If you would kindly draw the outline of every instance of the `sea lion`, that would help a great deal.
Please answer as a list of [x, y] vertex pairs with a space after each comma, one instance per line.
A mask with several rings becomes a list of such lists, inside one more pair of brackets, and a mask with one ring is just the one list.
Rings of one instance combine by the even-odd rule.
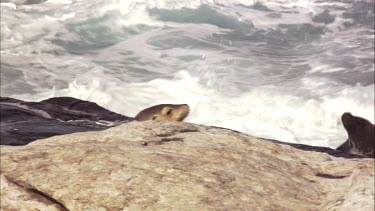
[[[108, 110], [104, 108], [93, 102], [87, 101], [82, 100], [70, 97], [54, 97], [41, 101], [42, 103], [46, 103], [58, 106], [71, 111], [75, 111], [79, 112], [93, 116], [97, 116], [96, 120], [97, 119], [103, 119], [103, 117], [107, 117], [107, 119], [116, 119], [124, 117], [116, 113]], [[135, 120], [141, 121], [154, 120], [166, 120], [181, 121], [188, 115], [189, 111], [189, 106], [186, 104], [160, 104], [145, 109], [141, 111], [136, 115]]]
[[188, 115], [189, 111], [189, 106], [186, 104], [160, 104], [145, 109], [140, 112], [136, 115], [135, 120], [139, 121], [154, 120], [164, 120], [181, 121]]
[[374, 158], [374, 144], [375, 140], [374, 136], [375, 126], [369, 121], [363, 118], [355, 116], [348, 112], [346, 112], [341, 117], [344, 127], [348, 133], [348, 137], [347, 141], [342, 144], [336, 149], [338, 150], [350, 153], [357, 154]]
[[142, 121], [149, 120], [158, 120], [162, 119], [169, 120], [181, 121], [187, 116], [189, 109], [189, 105], [174, 105], [166, 104], [153, 106], [140, 112], [136, 118], [128, 117], [108, 110], [95, 103], [74, 98], [68, 97], [56, 97], [44, 100], [40, 102], [29, 102], [6, 97], [0, 97], [1, 122], [0, 145], [25, 145], [38, 139], [48, 138], [52, 136], [68, 134], [76, 132], [97, 131], [103, 130], [111, 127], [130, 122], [134, 120]]

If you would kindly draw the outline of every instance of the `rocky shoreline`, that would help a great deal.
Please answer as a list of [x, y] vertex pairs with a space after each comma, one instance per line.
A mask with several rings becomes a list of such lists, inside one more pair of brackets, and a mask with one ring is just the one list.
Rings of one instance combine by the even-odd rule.
[[1, 146], [1, 210], [8, 210], [153, 210], [372, 210], [374, 206], [374, 159], [353, 155], [327, 148], [287, 144], [263, 140], [237, 132], [225, 129], [172, 121], [150, 121], [140, 122], [135, 121], [101, 131], [82, 132], [48, 138], [36, 141], [24, 146]]

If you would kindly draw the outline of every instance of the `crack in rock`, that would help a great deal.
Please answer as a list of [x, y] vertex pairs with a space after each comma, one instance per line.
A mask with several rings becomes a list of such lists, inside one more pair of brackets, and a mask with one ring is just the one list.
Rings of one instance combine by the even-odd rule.
[[57, 200], [55, 199], [51, 196], [45, 193], [34, 188], [28, 188], [27, 190], [40, 196], [53, 203], [58, 204], [64, 211], [68, 211], [70, 210], [66, 208], [64, 204], [63, 204]]
[[149, 146], [150, 144], [155, 145], [161, 145], [165, 143], [172, 142], [185, 142], [183, 141], [184, 139], [182, 138], [163, 138], [159, 140], [156, 140], [146, 141], [142, 142], [143, 147], [144, 146]]

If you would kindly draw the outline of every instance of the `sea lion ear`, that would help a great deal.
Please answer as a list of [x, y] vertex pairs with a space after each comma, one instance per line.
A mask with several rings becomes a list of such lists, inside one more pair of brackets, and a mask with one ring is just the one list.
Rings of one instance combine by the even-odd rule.
[[362, 119], [358, 118], [356, 120], [356, 124], [357, 124], [364, 127], [368, 124], [365, 123], [367, 122]]

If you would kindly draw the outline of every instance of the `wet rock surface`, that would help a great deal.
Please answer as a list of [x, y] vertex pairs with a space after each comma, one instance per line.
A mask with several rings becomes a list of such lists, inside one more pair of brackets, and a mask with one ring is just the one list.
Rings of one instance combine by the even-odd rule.
[[11, 98], [1, 97], [0, 101], [1, 115], [1, 145], [24, 145], [38, 139], [47, 138], [56, 135], [70, 134], [75, 132], [94, 131], [102, 130], [114, 126], [131, 121], [134, 119], [107, 110], [92, 102], [66, 97], [51, 98], [41, 102], [27, 102]]

